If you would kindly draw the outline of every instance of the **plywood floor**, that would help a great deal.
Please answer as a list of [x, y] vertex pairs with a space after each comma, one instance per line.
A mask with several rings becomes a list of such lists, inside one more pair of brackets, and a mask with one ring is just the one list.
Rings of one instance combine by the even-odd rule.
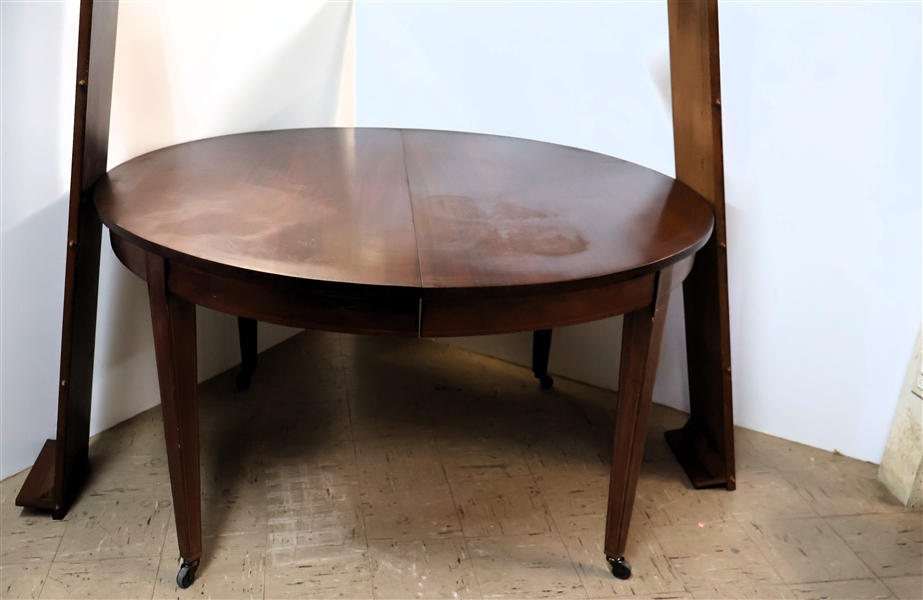
[[627, 552], [635, 573], [628, 582], [611, 578], [601, 550], [615, 394], [558, 378], [554, 390], [543, 393], [528, 370], [433, 342], [305, 333], [263, 354], [251, 390], [235, 392], [232, 371], [200, 385], [205, 553], [196, 584], [186, 591], [176, 589], [177, 547], [159, 407], [93, 438], [91, 480], [64, 522], [12, 505], [25, 473], [1, 482], [0, 598], [696, 598], [922, 598], [922, 513], [906, 511], [876, 480], [876, 466], [738, 428], [738, 491], [693, 491], [662, 439], [662, 431], [683, 424], [683, 414], [655, 405]]

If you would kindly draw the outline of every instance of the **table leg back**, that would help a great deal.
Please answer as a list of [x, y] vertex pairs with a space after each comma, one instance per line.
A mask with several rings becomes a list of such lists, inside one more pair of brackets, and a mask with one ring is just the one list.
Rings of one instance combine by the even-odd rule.
[[540, 380], [541, 388], [546, 389], [552, 388], [553, 383], [553, 379], [547, 375], [547, 369], [549, 360], [552, 335], [552, 329], [534, 331], [533, 337], [532, 370], [536, 378]]
[[236, 382], [238, 390], [244, 390], [248, 388], [252, 377], [255, 372], [257, 365], [257, 336], [258, 326], [256, 320], [243, 317], [238, 317], [238, 327], [241, 357], [241, 370], [238, 375]]

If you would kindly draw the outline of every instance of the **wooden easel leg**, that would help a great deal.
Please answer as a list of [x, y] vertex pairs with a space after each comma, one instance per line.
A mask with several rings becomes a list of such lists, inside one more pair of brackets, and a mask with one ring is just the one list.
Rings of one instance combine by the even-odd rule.
[[52, 511], [53, 518], [60, 519], [64, 517], [78, 492], [87, 472], [90, 417], [93, 372], [102, 226], [92, 200], [87, 197], [79, 204], [75, 235], [68, 240], [67, 273], [65, 288], [56, 440], [47, 440], [16, 499], [16, 505]]
[[176, 582], [184, 588], [192, 583], [202, 552], [198, 417], [196, 351], [196, 318], [195, 305], [171, 294], [167, 286], [168, 263], [161, 257], [147, 254], [147, 278], [150, 301], [164, 425], [179, 550], [184, 563]]
[[684, 296], [691, 416], [684, 428], [666, 433], [667, 439], [695, 488], [725, 485], [729, 491], [736, 488], [728, 301], [727, 253], [719, 56], [718, 0], [670, 0], [667, 5], [670, 37], [671, 80], [676, 178], [710, 201], [715, 209], [715, 228], [711, 239], [696, 255], [694, 267], [684, 283]]
[[554, 379], [547, 375], [547, 368], [549, 359], [552, 333], [551, 329], [534, 331], [533, 339], [532, 370], [535, 376], [540, 381], [541, 389], [550, 389], [553, 385]]
[[658, 365], [666, 312], [671, 287], [672, 267], [668, 267], [658, 275], [655, 298], [652, 304], [624, 316], [614, 445], [610, 481], [606, 528], [605, 551], [615, 576], [624, 580], [630, 576], [631, 568], [624, 555], [646, 436], [646, 431]]
[[254, 374], [257, 366], [257, 334], [258, 328], [256, 320], [243, 317], [238, 317], [238, 323], [241, 357], [241, 370], [236, 379], [236, 385], [238, 390], [245, 390], [249, 388], [253, 374]]
[[118, 9], [118, 0], [80, 0], [76, 70], [73, 82], [75, 93], [74, 131], [68, 216], [67, 248], [56, 439], [47, 440], [16, 499], [16, 505], [52, 511], [53, 519], [63, 519], [78, 492], [88, 469], [89, 428], [96, 326], [99, 266], [102, 228], [92, 198], [93, 185], [106, 171], [109, 121]]

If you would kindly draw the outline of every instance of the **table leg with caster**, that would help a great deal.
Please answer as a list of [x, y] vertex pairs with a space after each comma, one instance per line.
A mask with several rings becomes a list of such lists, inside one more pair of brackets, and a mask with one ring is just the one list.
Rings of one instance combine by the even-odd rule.
[[552, 333], [551, 329], [535, 331], [533, 337], [532, 369], [535, 376], [540, 382], [541, 389], [548, 389], [552, 388], [554, 382], [553, 378], [547, 375], [547, 369], [549, 358]]
[[162, 258], [148, 253], [146, 260], [146, 268], [151, 310], [166, 443], [179, 550], [183, 563], [177, 576], [177, 583], [180, 588], [186, 588], [193, 583], [202, 553], [198, 423], [196, 349], [196, 306], [170, 293], [167, 286], [169, 264]]
[[257, 330], [258, 328], [256, 320], [243, 317], [238, 317], [238, 323], [241, 357], [241, 370], [238, 375], [236, 381], [237, 389], [241, 391], [248, 389], [257, 366]]
[[647, 425], [659, 358], [666, 311], [671, 287], [672, 266], [658, 273], [653, 304], [624, 315], [618, 396], [616, 413], [614, 446], [611, 470], [605, 542], [604, 549], [613, 575], [621, 580], [631, 577], [631, 567], [624, 555], [645, 442]]

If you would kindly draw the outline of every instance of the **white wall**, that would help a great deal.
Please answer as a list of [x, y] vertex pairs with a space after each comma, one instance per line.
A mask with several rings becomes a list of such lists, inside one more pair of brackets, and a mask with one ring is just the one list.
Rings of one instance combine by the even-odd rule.
[[[318, 2], [222, 2], [218, 11], [214, 3], [122, 3], [120, 7], [110, 142], [110, 167], [158, 147], [198, 138], [250, 130], [354, 124], [354, 26], [352, 4], [326, 4]], [[31, 465], [46, 438], [54, 438], [63, 289], [67, 201], [73, 119], [78, 3], [2, 3], [2, 82], [0, 182], [0, 262], [0, 456], [0, 479]], [[106, 238], [103, 250], [91, 432], [96, 433], [159, 402], [146, 285], [117, 262]], [[199, 377], [205, 379], [240, 362], [235, 317], [198, 309]], [[295, 330], [260, 324], [260, 349], [289, 337]]]
[[[734, 392], [737, 424], [867, 460], [880, 461], [906, 363], [921, 316], [921, 5], [907, 3], [721, 3], [720, 10]], [[357, 125], [469, 130], [517, 136], [573, 145], [615, 155], [673, 175], [665, 2], [641, 3], [486, 4], [476, 3], [428, 4], [363, 3], [357, 6]], [[617, 383], [619, 319], [555, 331], [550, 370], [612, 389]], [[673, 297], [654, 401], [681, 407], [687, 404], [680, 297]], [[530, 358], [527, 334], [455, 341], [467, 347], [527, 365]]]
[[734, 349], [738, 422], [748, 427], [879, 463], [921, 317], [921, 104], [921, 4], [871, 3], [726, 4], [721, 10], [729, 243], [733, 250], [731, 268], [732, 345]]

